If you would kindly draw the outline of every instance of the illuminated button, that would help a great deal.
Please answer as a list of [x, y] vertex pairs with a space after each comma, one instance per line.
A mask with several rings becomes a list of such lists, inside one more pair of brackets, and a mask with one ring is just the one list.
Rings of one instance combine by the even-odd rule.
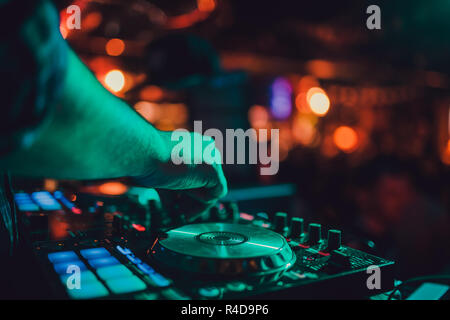
[[126, 256], [132, 263], [137, 264], [139, 264], [143, 262], [138, 258], [133, 255], [128, 255]]
[[118, 245], [117, 244], [116, 248], [118, 251], [124, 255], [132, 254], [131, 250], [127, 249], [129, 248], [124, 248]]
[[138, 268], [143, 272], [147, 274], [154, 273], [155, 271], [154, 269], [147, 264], [146, 263], [142, 263], [138, 265]]
[[170, 285], [171, 283], [171, 281], [160, 274], [155, 272], [153, 273], [151, 273], [147, 274], [153, 286], [160, 287], [165, 287]]
[[[84, 271], [80, 273], [80, 284], [81, 286], [84, 284], [92, 282], [98, 281], [94, 274], [90, 271]], [[61, 282], [64, 284], [62, 285], [67, 285], [67, 280], [74, 274], [65, 274], [60, 276]], [[71, 281], [72, 283], [72, 279], [71, 277]]]
[[104, 267], [97, 269], [97, 273], [101, 279], [105, 280], [114, 278], [127, 277], [133, 275], [129, 269], [122, 265], [115, 265], [113, 266]]
[[94, 259], [99, 258], [112, 256], [111, 255], [109, 252], [109, 251], [102, 247], [98, 247], [100, 248], [94, 248], [81, 250], [80, 252], [83, 257], [87, 259]]
[[31, 198], [44, 210], [49, 211], [57, 210], [61, 210], [62, 208], [58, 201], [48, 192], [46, 191], [43, 191], [39, 192], [35, 192], [31, 194]]
[[246, 284], [242, 282], [232, 282], [227, 284], [227, 288], [228, 290], [237, 292], [244, 291], [246, 288]]
[[255, 215], [260, 219], [269, 220], [269, 217], [267, 213], [265, 212], [260, 212]]
[[90, 299], [104, 297], [108, 295], [109, 294], [107, 290], [101, 283], [97, 281], [98, 282], [94, 282], [86, 283], [81, 285], [80, 289], [67, 289], [67, 291], [70, 297], [74, 299]]
[[139, 300], [157, 300], [159, 296], [159, 294], [158, 293], [150, 292], [145, 292], [137, 294], [134, 297], [134, 299]]
[[109, 257], [99, 258], [97, 259], [89, 260], [89, 264], [96, 269], [103, 267], [105, 267], [119, 264], [119, 261], [115, 258], [111, 256]]
[[68, 261], [75, 261], [80, 260], [74, 251], [64, 251], [62, 252], [58, 252], [50, 253], [48, 254], [48, 258], [53, 264]]
[[68, 261], [55, 264], [54, 263], [54, 268], [57, 273], [61, 275], [63, 274], [67, 274], [69, 270], [69, 274], [72, 272], [70, 267], [74, 266], [78, 266], [80, 269], [80, 271], [88, 270], [87, 269], [85, 265], [82, 261], [78, 260], [73, 260], [75, 261]]
[[218, 297], [220, 294], [220, 290], [216, 287], [209, 287], [207, 288], [200, 288], [198, 292], [199, 292], [200, 295], [204, 297], [211, 298]]
[[146, 286], [144, 282], [136, 276], [132, 275], [127, 277], [117, 278], [106, 280], [107, 285], [111, 290], [113, 293], [118, 294], [128, 293], [133, 292], [140, 291], [146, 289]]
[[188, 300], [189, 298], [180, 292], [172, 288], [167, 288], [169, 289], [166, 289], [161, 292], [163, 296], [167, 299], [172, 300]]
[[66, 198], [62, 192], [60, 191], [55, 191], [53, 195], [54, 195], [54, 197], [63, 203], [66, 207], [70, 209], [74, 208], [74, 204]]
[[30, 211], [34, 212], [39, 211], [39, 207], [37, 205], [33, 204], [21, 204], [23, 205], [18, 205], [19, 210], [22, 211]]
[[28, 193], [15, 193], [14, 195], [15, 199], [29, 199], [30, 197]]
[[39, 206], [34, 203], [28, 194], [24, 193], [19, 193], [14, 195], [14, 198], [17, 205], [20, 211], [39, 211]]

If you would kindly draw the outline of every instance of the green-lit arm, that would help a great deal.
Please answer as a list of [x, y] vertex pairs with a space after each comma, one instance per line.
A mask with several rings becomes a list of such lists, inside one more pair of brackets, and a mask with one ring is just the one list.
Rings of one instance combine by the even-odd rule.
[[202, 190], [203, 199], [209, 202], [226, 193], [226, 182], [220, 165], [173, 165], [170, 160], [171, 146], [170, 133], [159, 131], [141, 117], [129, 106], [106, 90], [73, 52], [69, 49], [69, 59], [64, 88], [62, 96], [48, 123], [31, 146], [26, 149], [22, 148], [0, 159], [0, 171], [7, 170], [14, 174], [30, 176], [49, 177], [60, 179], [87, 179], [110, 178], [129, 176], [146, 176], [145, 182], [148, 186], [172, 189], [194, 189], [195, 194]]

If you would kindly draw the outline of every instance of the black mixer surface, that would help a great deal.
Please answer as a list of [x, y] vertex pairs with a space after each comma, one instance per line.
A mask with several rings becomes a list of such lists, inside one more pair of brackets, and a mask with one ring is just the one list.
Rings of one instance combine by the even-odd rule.
[[[203, 299], [259, 299], [366, 298], [391, 289], [394, 283], [392, 262], [346, 246], [341, 239], [341, 230], [328, 229], [328, 238], [322, 238], [322, 225], [310, 222], [308, 228], [304, 228], [304, 221], [299, 217], [289, 217], [288, 213], [241, 212], [236, 203], [223, 203], [201, 218], [200, 222], [172, 228], [161, 227], [161, 208], [155, 205], [153, 195], [137, 200], [128, 194], [115, 197], [102, 197], [97, 194], [58, 191], [52, 192], [23, 192], [15, 194], [20, 217], [29, 230], [29, 244], [36, 261], [28, 262], [39, 267], [34, 279], [42, 279], [34, 291], [30, 288], [34, 283], [27, 282], [23, 292], [37, 292], [35, 298], [91, 299], [143, 299], [160, 300]], [[367, 287], [368, 270], [376, 266], [382, 274], [380, 288]], [[74, 270], [79, 272], [82, 287], [77, 289], [73, 282]]]

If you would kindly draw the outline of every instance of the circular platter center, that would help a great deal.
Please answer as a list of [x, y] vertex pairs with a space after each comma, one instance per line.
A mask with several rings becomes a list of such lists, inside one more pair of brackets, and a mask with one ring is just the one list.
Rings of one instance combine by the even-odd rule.
[[249, 239], [242, 234], [233, 232], [217, 231], [212, 231], [210, 232], [206, 232], [198, 235], [196, 239], [204, 243], [215, 245], [226, 246], [235, 245], [243, 243]]

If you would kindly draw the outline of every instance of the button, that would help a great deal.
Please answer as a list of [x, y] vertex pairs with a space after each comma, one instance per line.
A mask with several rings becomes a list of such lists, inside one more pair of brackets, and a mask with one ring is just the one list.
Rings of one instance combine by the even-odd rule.
[[108, 295], [109, 294], [107, 290], [101, 283], [97, 281], [98, 282], [92, 282], [81, 285], [81, 289], [75, 289], [67, 290], [68, 293], [71, 298], [76, 299], [90, 299], [104, 297]]
[[88, 270], [87, 269], [85, 265], [82, 261], [78, 260], [73, 260], [75, 261], [68, 261], [55, 264], [54, 263], [54, 268], [57, 273], [61, 275], [64, 274], [69, 274], [72, 272], [67, 272], [69, 267], [74, 266], [78, 266], [80, 269], [80, 271]]
[[58, 201], [48, 192], [46, 191], [42, 191], [38, 192], [35, 192], [31, 194], [31, 198], [44, 210], [50, 211], [57, 210], [61, 210], [62, 208]]
[[137, 277], [133, 275], [131, 275], [131, 276], [106, 280], [107, 285], [111, 290], [113, 293], [118, 294], [128, 293], [133, 292], [140, 291], [146, 289], [146, 285], [145, 284], [142, 280]]
[[154, 269], [147, 264], [146, 263], [142, 263], [138, 265], [138, 268], [143, 272], [146, 274], [154, 273], [155, 271]]
[[[95, 275], [90, 271], [84, 271], [80, 273], [80, 282], [81, 286], [87, 283], [98, 281]], [[60, 276], [61, 281], [65, 287], [67, 284], [67, 282], [68, 278], [72, 276], [74, 274], [65, 274]]]
[[123, 277], [127, 277], [132, 275], [131, 271], [129, 269], [122, 265], [116, 265], [112, 266], [104, 267], [97, 269], [97, 273], [101, 279], [105, 280], [115, 278]]
[[29, 211], [34, 212], [39, 211], [39, 207], [36, 204], [32, 203], [21, 203], [16, 200], [17, 207], [18, 207], [20, 211]]
[[138, 258], [131, 254], [132, 255], [127, 255], [126, 257], [133, 263], [137, 265], [138, 264], [142, 263], [142, 261]]
[[230, 282], [232, 283], [228, 283], [226, 287], [227, 287], [228, 290], [236, 292], [244, 291], [246, 288], [246, 284], [242, 282]]
[[200, 288], [198, 292], [200, 293], [198, 294], [204, 297], [211, 298], [213, 298], [218, 297], [220, 294], [220, 290], [216, 287], [210, 287], [206, 288]]
[[14, 196], [15, 199], [30, 199], [30, 197], [28, 193], [24, 193], [23, 192], [19, 193], [15, 193]]
[[329, 251], [338, 250], [341, 246], [341, 232], [340, 230], [336, 230], [332, 229], [328, 231], [327, 251]]
[[308, 244], [313, 245], [318, 244], [321, 239], [321, 225], [316, 223], [311, 223], [309, 224], [308, 233]]
[[122, 246], [117, 245], [116, 248], [118, 251], [124, 255], [132, 254], [132, 251], [130, 249], [121, 247]]
[[285, 233], [287, 226], [287, 213], [281, 212], [277, 212], [275, 215], [274, 221], [275, 227], [275, 231], [283, 234]]
[[148, 274], [151, 284], [157, 287], [165, 287], [170, 285], [171, 283], [171, 281], [160, 274], [155, 272], [153, 273]]
[[189, 298], [180, 292], [172, 288], [167, 288], [169, 289], [166, 289], [161, 292], [163, 296], [167, 299], [172, 300], [188, 300]]
[[139, 300], [157, 300], [159, 296], [159, 294], [154, 292], [144, 292], [142, 293], [136, 294], [134, 297], [134, 299]]
[[[118, 233], [121, 232], [122, 232], [124, 223], [123, 220], [124, 220], [122, 216], [118, 214], [115, 214], [113, 217], [113, 224], [112, 222], [113, 230]], [[112, 212], [116, 211], [114, 210], [115, 211], [110, 211]]]
[[81, 255], [85, 258], [89, 260], [90, 259], [94, 259], [103, 257], [107, 257], [111, 255], [109, 252], [109, 251], [102, 247], [97, 248], [85, 249], [84, 249], [80, 251]]
[[304, 222], [302, 218], [297, 217], [293, 217], [291, 220], [290, 232], [289, 236], [292, 238], [298, 238], [302, 235], [303, 231], [303, 226]]
[[57, 199], [63, 203], [67, 208], [71, 210], [75, 207], [73, 203], [67, 199], [61, 191], [55, 191], [53, 195], [54, 195], [55, 199]]
[[74, 251], [63, 251], [61, 252], [56, 252], [50, 253], [48, 254], [48, 258], [53, 264], [62, 262], [67, 261], [73, 261], [80, 260]]
[[269, 217], [267, 213], [265, 212], [260, 212], [255, 215], [260, 219], [267, 220], [269, 220]]
[[105, 267], [120, 264], [120, 263], [115, 257], [109, 256], [111, 257], [107, 257], [90, 260], [88, 261], [90, 265], [96, 269], [103, 267]]

